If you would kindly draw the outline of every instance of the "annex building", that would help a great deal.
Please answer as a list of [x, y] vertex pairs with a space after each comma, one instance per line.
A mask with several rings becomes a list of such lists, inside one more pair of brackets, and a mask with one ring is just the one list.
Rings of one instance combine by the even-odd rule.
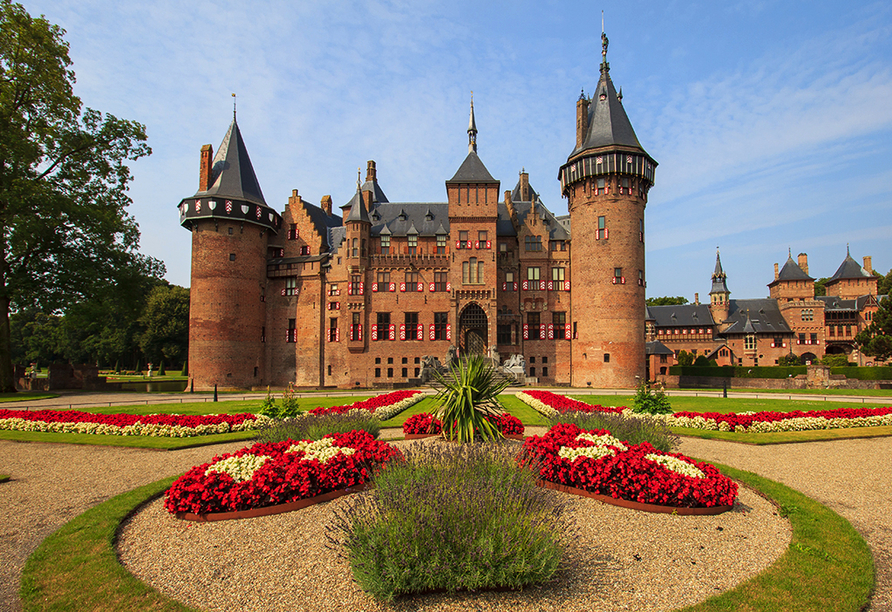
[[854, 337], [871, 323], [883, 296], [878, 296], [878, 278], [873, 274], [871, 256], [863, 256], [863, 265], [854, 260], [847, 249], [846, 257], [825, 285], [826, 296], [815, 296], [815, 279], [809, 275], [807, 254], [801, 252], [795, 261], [790, 253], [783, 267], [775, 263], [774, 278], [768, 285], [770, 298], [732, 299], [720, 258], [717, 252], [708, 304], [701, 304], [697, 293], [692, 304], [668, 306], [648, 306], [646, 320], [649, 375], [665, 374], [681, 350], [716, 360], [718, 365], [776, 365], [782, 356], [794, 354], [805, 363], [815, 362], [827, 354], [846, 354], [849, 360], [868, 365], [871, 359], [859, 357]]
[[477, 128], [471, 101], [468, 151], [452, 177], [445, 180], [445, 202], [391, 202], [387, 194], [399, 190], [379, 180], [376, 163], [369, 160], [365, 177], [350, 200], [334, 210], [330, 195], [317, 205], [307, 202], [294, 189], [281, 214], [265, 201], [235, 117], [216, 154], [209, 144], [201, 148], [198, 192], [179, 203], [180, 224], [192, 233], [189, 369], [196, 388], [254, 388], [270, 385], [366, 387], [407, 383], [419, 376], [423, 356], [443, 358], [451, 352], [524, 357], [528, 375], [542, 383], [602, 387], [633, 387], [645, 374], [645, 208], [657, 164], [639, 142], [608, 72], [606, 36], [602, 36], [602, 59], [597, 87], [591, 97], [583, 95], [576, 102], [576, 143], [566, 143], [571, 154], [557, 172], [570, 214], [559, 218], [547, 209], [523, 171], [514, 187], [505, 191], [487, 169], [477, 147]]

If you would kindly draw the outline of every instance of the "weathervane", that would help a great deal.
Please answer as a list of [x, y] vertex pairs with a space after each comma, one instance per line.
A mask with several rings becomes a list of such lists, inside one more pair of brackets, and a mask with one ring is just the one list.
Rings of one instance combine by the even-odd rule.
[[233, 99], [233, 118], [235, 121], [236, 117], [236, 95], [237, 94], [233, 93], [231, 95]]

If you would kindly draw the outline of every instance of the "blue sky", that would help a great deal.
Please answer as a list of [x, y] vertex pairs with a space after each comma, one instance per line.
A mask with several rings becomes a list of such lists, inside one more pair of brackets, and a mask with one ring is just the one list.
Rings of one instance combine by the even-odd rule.
[[153, 155], [133, 164], [132, 213], [142, 228], [141, 250], [164, 261], [170, 282], [189, 286], [190, 233], [178, 226], [177, 203], [197, 190], [200, 145], [218, 146], [232, 117], [232, 92], [238, 93], [238, 121], [268, 204], [282, 211], [293, 188], [313, 204], [329, 193], [338, 207], [354, 193], [357, 168], [376, 159], [379, 182], [391, 201], [446, 201], [444, 184], [466, 156], [468, 101], [474, 90], [480, 156], [504, 190], [513, 188], [523, 167], [546, 206], [559, 215], [567, 211], [555, 176], [575, 144], [575, 103], [581, 89], [591, 94], [599, 78], [601, 9], [605, 14], [612, 77], [643, 147], [660, 163], [646, 212], [648, 296], [707, 294], [718, 245], [733, 298], [765, 297], [775, 261], [783, 264], [789, 250], [808, 253], [811, 276], [831, 276], [845, 257], [847, 243], [856, 260], [871, 254], [874, 268], [887, 272], [892, 264], [892, 7], [887, 2], [843, 3], [802, 1], [696, 2], [453, 1], [299, 2], [26, 0], [25, 9], [65, 28], [77, 79], [76, 92], [87, 106], [146, 124]]

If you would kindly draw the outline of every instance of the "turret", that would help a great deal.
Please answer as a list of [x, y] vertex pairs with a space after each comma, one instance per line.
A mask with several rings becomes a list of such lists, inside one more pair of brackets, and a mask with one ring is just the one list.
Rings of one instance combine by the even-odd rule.
[[602, 32], [602, 56], [599, 81], [592, 99], [582, 97], [577, 102], [577, 144], [559, 173], [563, 195], [567, 197], [573, 233], [573, 248], [571, 252], [571, 284], [573, 291], [572, 385], [618, 388], [634, 387], [645, 376], [645, 266], [644, 213], [648, 192], [653, 183], [656, 163], [640, 145], [610, 76], [606, 58], [608, 39]]
[[264, 362], [266, 265], [269, 237], [281, 229], [282, 217], [266, 204], [238, 126], [234, 118], [215, 156], [210, 145], [202, 146], [200, 158], [199, 191], [179, 203], [180, 224], [192, 232], [192, 257], [189, 335], [189, 369], [195, 389], [230, 388], [250, 388], [264, 385]]
[[727, 286], [726, 281], [727, 276], [722, 267], [719, 251], [717, 247], [715, 268], [711, 278], [712, 282], [710, 293], [710, 311], [715, 322], [720, 325], [728, 319], [730, 307], [730, 291]]

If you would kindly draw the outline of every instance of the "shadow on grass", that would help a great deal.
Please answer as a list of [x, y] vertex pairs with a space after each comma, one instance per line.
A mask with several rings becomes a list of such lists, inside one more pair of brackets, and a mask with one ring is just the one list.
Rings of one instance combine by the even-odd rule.
[[[790, 488], [752, 473], [716, 465], [725, 473], [774, 500], [783, 514], [789, 517], [793, 528], [791, 543], [786, 553], [761, 574], [729, 591], [688, 608], [682, 612], [716, 612], [728, 610], [774, 611], [781, 610], [818, 610], [832, 612], [857, 612], [866, 604], [874, 586], [874, 568], [871, 552], [864, 540], [846, 520], [828, 508]], [[172, 600], [136, 579], [119, 563], [115, 549], [116, 534], [120, 524], [142, 505], [163, 494], [176, 477], [171, 477], [117, 496], [77, 517], [47, 538], [29, 558], [24, 568], [20, 592], [25, 610], [145, 610], [188, 611], [193, 609]]]

